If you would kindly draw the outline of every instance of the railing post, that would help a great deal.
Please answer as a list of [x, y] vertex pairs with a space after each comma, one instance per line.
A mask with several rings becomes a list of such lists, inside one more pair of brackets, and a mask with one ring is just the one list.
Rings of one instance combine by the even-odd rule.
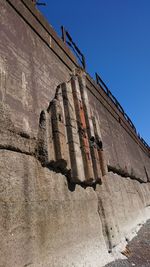
[[82, 65], [82, 66], [85, 71], [86, 67], [86, 64], [84, 55], [82, 53], [72, 39], [72, 38], [69, 33], [65, 28], [64, 26], [61, 26], [62, 38], [62, 39], [64, 43], [69, 45], [72, 49], [75, 54]]
[[86, 67], [85, 58], [83, 54], [82, 57], [82, 64], [85, 71]]
[[66, 42], [66, 32], [64, 26], [61, 26], [62, 35], [62, 39], [65, 44]]

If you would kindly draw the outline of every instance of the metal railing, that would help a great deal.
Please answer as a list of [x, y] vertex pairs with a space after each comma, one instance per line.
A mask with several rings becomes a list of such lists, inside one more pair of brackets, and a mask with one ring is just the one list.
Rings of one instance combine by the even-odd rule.
[[[97, 73], [95, 73], [96, 77], [96, 81], [97, 83], [106, 94], [109, 98], [114, 104], [117, 108], [122, 114], [125, 119], [130, 126], [133, 130], [137, 136], [143, 144], [149, 151], [150, 153], [150, 147], [146, 142], [140, 135], [137, 131], [135, 126], [132, 121], [126, 113], [121, 105], [115, 97], [108, 88], [107, 86], [101, 78]], [[64, 43], [68, 45], [72, 50], [79, 61], [84, 70], [86, 69], [86, 65], [85, 58], [83, 54], [74, 42], [68, 31], [63, 27], [65, 26], [61, 26], [62, 35], [62, 39]]]
[[86, 69], [86, 65], [85, 58], [83, 54], [79, 49], [73, 40], [69, 33], [64, 27], [65, 26], [61, 26], [62, 35], [62, 39], [64, 43], [68, 44], [68, 45], [73, 51], [77, 57], [82, 66], [84, 70]]
[[141, 137], [139, 133], [138, 132], [138, 136], [141, 141], [148, 150], [150, 151], [150, 147], [142, 137]]
[[101, 78], [97, 73], [95, 73], [96, 77], [96, 81], [97, 83], [106, 94], [111, 100], [118, 109], [121, 112], [125, 119], [129, 124], [137, 135], [141, 142], [142, 142], [145, 147], [150, 151], [150, 147], [149, 146], [146, 142], [140, 135], [139, 133], [137, 134], [137, 132], [136, 128], [131, 120], [128, 115], [127, 115], [122, 107], [118, 101], [113, 95], [106, 85]]

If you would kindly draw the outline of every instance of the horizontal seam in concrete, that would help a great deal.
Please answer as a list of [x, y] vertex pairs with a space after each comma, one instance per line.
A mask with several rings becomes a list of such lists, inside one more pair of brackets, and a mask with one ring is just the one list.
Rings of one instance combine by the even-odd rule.
[[5, 150], [19, 153], [28, 155], [33, 156], [35, 157], [35, 153], [24, 151], [20, 150], [22, 149], [16, 148], [15, 146], [7, 145], [9, 146], [5, 145], [4, 146], [0, 144], [0, 150]]
[[132, 174], [127, 173], [123, 173], [123, 171], [121, 171], [118, 169], [111, 166], [108, 166], [108, 172], [110, 172], [114, 174], [116, 174], [124, 178], [130, 178], [131, 180], [135, 180], [139, 182], [140, 184], [144, 184], [142, 183], [146, 184], [150, 182], [148, 181], [146, 181], [146, 182], [142, 180], [143, 179], [130, 175]]
[[[54, 199], [46, 198], [48, 199], [35, 200], [25, 199], [22, 201], [18, 200], [20, 201], [11, 201], [13, 200], [9, 201], [10, 200], [6, 201], [0, 200], [0, 205], [5, 205], [9, 203], [14, 204], [18, 203], [22, 204], [29, 203], [34, 203], [49, 202], [57, 202], [61, 203], [66, 202], [68, 203], [68, 199], [64, 200]], [[86, 199], [79, 198], [81, 199], [72, 199], [72, 202], [78, 202], [80, 205], [80, 202], [85, 201], [83, 202], [87, 201], [87, 197]], [[89, 198], [89, 200], [96, 200], [93, 198]], [[83, 190], [85, 190], [84, 188]]]

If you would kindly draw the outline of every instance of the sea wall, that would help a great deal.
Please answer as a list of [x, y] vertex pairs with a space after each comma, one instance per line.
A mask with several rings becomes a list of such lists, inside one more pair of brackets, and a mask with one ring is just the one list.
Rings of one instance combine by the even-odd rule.
[[[115, 258], [114, 249], [122, 242], [127, 241], [134, 228], [150, 217], [150, 154], [148, 150], [143, 144], [117, 108], [103, 91], [89, 75], [80, 69], [74, 56], [68, 48], [29, 0], [1, 0], [0, 5], [0, 127], [0, 235], [1, 242], [0, 249], [0, 267], [37, 266], [52, 266], [57, 267], [78, 266], [102, 266]], [[39, 156], [39, 140], [40, 115], [43, 110], [48, 111], [49, 103], [54, 99], [58, 84], [66, 83], [79, 71], [84, 77], [84, 85], [92, 112], [98, 120], [100, 135], [103, 147], [102, 151], [105, 161], [107, 172], [101, 175], [101, 182], [85, 183], [79, 179], [74, 181], [64, 173], [48, 164], [44, 165]], [[87, 106], [85, 105], [84, 109], [86, 115]]]

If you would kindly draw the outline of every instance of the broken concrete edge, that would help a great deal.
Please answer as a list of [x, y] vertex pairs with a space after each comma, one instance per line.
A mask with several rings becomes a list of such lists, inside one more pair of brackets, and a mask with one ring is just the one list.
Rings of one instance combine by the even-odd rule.
[[[129, 255], [128, 254], [128, 245], [130, 241], [132, 241], [133, 238], [135, 238], [140, 230], [146, 223], [149, 219], [150, 218], [147, 218], [145, 219], [140, 222], [129, 231], [124, 238], [122, 238], [118, 244], [109, 251], [107, 252], [111, 254], [115, 261], [116, 260], [123, 259], [127, 259]], [[111, 264], [111, 261], [110, 262]]]
[[[60, 166], [60, 161], [42, 162], [41, 157], [40, 159], [37, 155], [36, 143], [34, 143], [34, 150], [33, 148], [33, 144], [27, 148], [31, 147], [29, 148], [31, 149], [27, 149], [20, 146], [20, 147], [15, 144], [5, 143], [7, 142], [3, 143], [4, 144], [0, 143], [0, 150], [7, 150], [27, 155], [32, 156], [38, 160], [41, 164], [41, 166], [47, 168], [51, 171], [55, 172], [56, 173], [60, 173], [66, 177], [68, 183], [68, 187], [74, 187], [74, 190], [76, 185], [79, 185], [85, 189], [87, 186], [91, 187], [95, 190], [97, 184], [101, 184], [100, 181], [95, 181], [93, 184], [92, 180], [90, 184], [90, 181], [88, 184], [77, 179], [73, 181], [70, 177], [71, 177], [70, 172], [72, 170], [68, 169], [62, 169]], [[24, 137], [20, 136], [22, 139], [23, 142], [25, 140]], [[18, 138], [18, 136], [16, 133], [16, 138]], [[31, 148], [32, 147], [32, 150]]]
[[138, 181], [140, 183], [146, 183], [150, 182], [149, 180], [145, 181], [139, 177], [138, 178], [134, 172], [134, 171], [133, 169], [131, 173], [130, 173], [124, 169], [122, 169], [122, 168], [118, 166], [119, 167], [108, 165], [108, 172], [114, 172], [112, 173], [117, 174], [124, 178], [130, 178], [130, 179]]
[[3, 130], [5, 131], [0, 131], [1, 140], [0, 141], [0, 149], [4, 149], [13, 151], [29, 155], [34, 156], [35, 156], [35, 151], [36, 139], [34, 138], [32, 138], [26, 135], [26, 133], [13, 130], [14, 131], [8, 130]]
[[[9, 130], [0, 132], [1, 136], [0, 145], [0, 150], [8, 150], [28, 155], [33, 156], [38, 159], [43, 167], [46, 167], [51, 170], [56, 172], [57, 173], [61, 173], [66, 176], [67, 180], [73, 184], [77, 184], [80, 185], [85, 188], [88, 186], [95, 188], [97, 184], [101, 184], [101, 182], [99, 181], [92, 182], [88, 184], [77, 179], [73, 182], [70, 178], [70, 171], [72, 170], [65, 168], [61, 168], [61, 162], [59, 161], [53, 162], [55, 161], [46, 162], [42, 162], [42, 159], [38, 157], [37, 150], [37, 144], [38, 140], [34, 137], [31, 138], [29, 135], [24, 132], [17, 130], [18, 131], [13, 130], [13, 131]], [[120, 167], [119, 167], [108, 165], [108, 172], [112, 172], [119, 175], [124, 178], [130, 178], [130, 179], [138, 181], [140, 183], [147, 183], [150, 181], [144, 181], [139, 177], [138, 177], [134, 174], [133, 173], [135, 172], [130, 173]]]

